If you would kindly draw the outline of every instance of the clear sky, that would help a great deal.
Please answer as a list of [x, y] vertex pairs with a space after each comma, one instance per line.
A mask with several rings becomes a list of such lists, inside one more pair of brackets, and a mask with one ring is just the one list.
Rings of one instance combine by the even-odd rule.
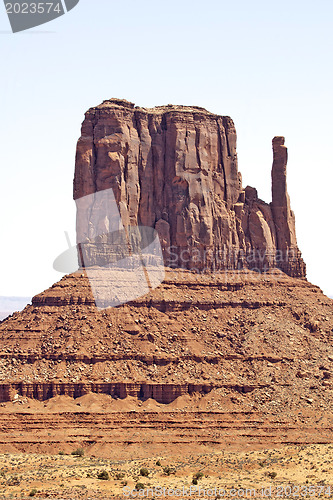
[[54, 258], [67, 248], [64, 232], [68, 231], [74, 243], [75, 237], [75, 208], [72, 196], [75, 150], [85, 110], [111, 97], [124, 98], [145, 107], [171, 103], [202, 106], [217, 114], [230, 115], [234, 120], [238, 135], [239, 168], [243, 175], [243, 184], [257, 187], [260, 198], [271, 202], [271, 140], [276, 135], [285, 135], [289, 152], [288, 188], [296, 218], [298, 242], [308, 268], [308, 278], [333, 297], [332, 268], [332, 203], [333, 71], [332, 67], [333, 39], [333, 0], [281, 0], [277, 2], [252, 0], [214, 1], [170, 0], [166, 2], [145, 0], [80, 0], [79, 5], [63, 17], [27, 32], [12, 34], [4, 7], [0, 4], [0, 31], [1, 83], [0, 134], [1, 196], [0, 295], [31, 296], [50, 286], [62, 276], [51, 268]]

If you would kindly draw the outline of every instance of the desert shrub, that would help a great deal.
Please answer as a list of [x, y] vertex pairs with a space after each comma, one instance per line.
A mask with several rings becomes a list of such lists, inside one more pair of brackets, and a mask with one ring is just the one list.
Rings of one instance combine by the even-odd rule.
[[81, 448], [79, 448], [71, 452], [71, 455], [75, 456], [79, 456], [80, 457], [84, 456], [84, 450]]
[[29, 496], [30, 497], [32, 497], [36, 495], [38, 491], [38, 490], [34, 488], [30, 491]]
[[160, 460], [157, 460], [156, 462], [156, 466], [161, 466], [161, 464]]
[[139, 482], [135, 485], [135, 489], [137, 490], [141, 490], [144, 489], [144, 484]]
[[58, 454], [62, 456], [66, 454], [62, 451], [58, 451], [60, 452]]
[[171, 466], [166, 466], [164, 467], [163, 468], [163, 472], [167, 475], [173, 474], [175, 473], [175, 469], [170, 467]]
[[202, 478], [204, 475], [202, 472], [198, 472], [196, 473], [195, 473], [193, 477], [198, 480]]
[[275, 472], [270, 472], [269, 471], [268, 476], [273, 479], [277, 476], [277, 473]]
[[119, 472], [115, 474], [115, 476], [116, 480], [120, 480], [124, 478], [125, 476], [125, 474], [121, 472]]
[[192, 483], [193, 485], [197, 485], [198, 484], [198, 480], [194, 477], [193, 476]]
[[98, 473], [97, 478], [101, 480], [109, 480], [109, 475], [107, 471], [103, 470], [102, 471]]
[[20, 483], [21, 482], [18, 476], [14, 476], [10, 478], [7, 482], [8, 486], [18, 486]]
[[146, 477], [148, 477], [149, 473], [148, 469], [146, 468], [141, 468], [140, 471], [140, 475]]

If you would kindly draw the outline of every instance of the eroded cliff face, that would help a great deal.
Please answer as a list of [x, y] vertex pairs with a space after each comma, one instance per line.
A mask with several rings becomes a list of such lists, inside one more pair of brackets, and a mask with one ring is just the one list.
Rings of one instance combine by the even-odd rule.
[[284, 412], [292, 405], [297, 415], [304, 395], [313, 398], [312, 408], [325, 413], [332, 407], [333, 369], [333, 317], [332, 300], [324, 296], [319, 289], [305, 280], [292, 278], [277, 269], [266, 275], [247, 271], [197, 274], [183, 269], [167, 270], [162, 284], [145, 295], [120, 306], [103, 309], [97, 309], [86, 270], [64, 277], [57, 283], [32, 299], [33, 303], [0, 323], [0, 402], [19, 401], [19, 397], [43, 401], [61, 395], [79, 398], [89, 393], [104, 394], [123, 399], [129, 396], [141, 399], [152, 399], [167, 404], [184, 395], [204, 395], [216, 390], [220, 391], [219, 401], [224, 405], [226, 396], [247, 395], [241, 402], [242, 407], [262, 399], [262, 409], [267, 415], [273, 411], [266, 390], [279, 402], [279, 411]]
[[[237, 162], [235, 126], [231, 118], [215, 115], [201, 108], [169, 105], [148, 109], [137, 107], [127, 101], [111, 99], [88, 111], [82, 126], [82, 135], [78, 142], [74, 186], [74, 198], [79, 199], [86, 195], [112, 188], [124, 227], [142, 225], [154, 228], [159, 232], [166, 266], [201, 270], [239, 269], [244, 268], [266, 270], [277, 266], [292, 277], [305, 277], [305, 266], [296, 243], [294, 215], [291, 211], [286, 185], [287, 152], [283, 138], [277, 137], [273, 139], [272, 203], [268, 204], [259, 199], [256, 190], [250, 187], [243, 189]], [[92, 207], [88, 206], [77, 229], [78, 242], [89, 242], [88, 229]]]

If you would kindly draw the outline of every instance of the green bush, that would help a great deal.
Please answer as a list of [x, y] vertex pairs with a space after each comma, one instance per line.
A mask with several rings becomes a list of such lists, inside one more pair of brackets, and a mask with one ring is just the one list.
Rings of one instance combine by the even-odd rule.
[[62, 456], [66, 454], [62, 451], [58, 451], [60, 452], [58, 454]]
[[84, 456], [84, 450], [81, 448], [79, 448], [71, 452], [71, 455], [75, 456], [79, 456], [80, 457]]
[[101, 480], [109, 480], [109, 475], [107, 471], [103, 470], [102, 471], [98, 473], [97, 478]]
[[38, 490], [34, 488], [30, 491], [29, 496], [30, 497], [32, 497], [36, 495], [38, 491]]
[[135, 485], [135, 489], [137, 490], [141, 490], [144, 489], [144, 484], [139, 482]]
[[275, 472], [270, 472], [269, 471], [268, 476], [273, 479], [277, 476], [277, 473]]
[[146, 477], [148, 477], [149, 473], [148, 469], [146, 468], [141, 468], [140, 471], [140, 475]]

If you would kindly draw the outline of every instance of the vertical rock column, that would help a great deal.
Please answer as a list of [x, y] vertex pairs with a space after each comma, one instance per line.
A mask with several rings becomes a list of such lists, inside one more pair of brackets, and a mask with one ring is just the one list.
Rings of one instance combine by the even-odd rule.
[[305, 264], [301, 257], [301, 254], [297, 246], [295, 223], [295, 216], [290, 207], [290, 201], [287, 189], [287, 166], [288, 154], [286, 146], [284, 145], [285, 137], [277, 136], [272, 140], [273, 150], [272, 181], [272, 212], [276, 230], [277, 245], [276, 260], [276, 265], [285, 272], [293, 276], [305, 276]]

